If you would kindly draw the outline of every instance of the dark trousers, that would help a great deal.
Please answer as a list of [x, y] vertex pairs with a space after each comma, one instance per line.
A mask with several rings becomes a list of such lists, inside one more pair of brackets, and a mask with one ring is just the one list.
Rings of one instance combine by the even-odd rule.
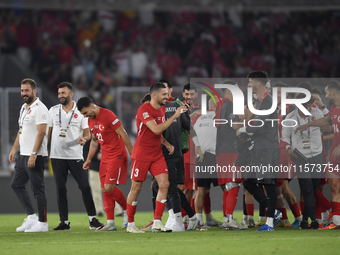
[[67, 180], [68, 172], [69, 170], [79, 186], [78, 187], [81, 191], [84, 204], [88, 215], [91, 216], [95, 216], [96, 212], [90, 187], [88, 179], [88, 172], [82, 169], [83, 164], [83, 160], [73, 160], [55, 159], [51, 159], [54, 176], [57, 190], [57, 198], [60, 220], [64, 221], [68, 220], [68, 205], [66, 184]]
[[13, 189], [20, 201], [22, 205], [26, 211], [27, 215], [34, 214], [35, 212], [29, 195], [26, 186], [29, 179], [31, 183], [31, 188], [33, 192], [34, 196], [37, 201], [39, 218], [40, 222], [47, 222], [46, 211], [46, 206], [47, 202], [45, 193], [44, 178], [44, 167], [47, 157], [37, 156], [35, 168], [29, 168], [27, 164], [28, 164], [29, 156], [22, 156], [20, 155], [16, 162], [14, 174], [11, 184], [12, 189]]
[[[183, 161], [181, 157], [177, 157], [179, 158], [167, 159], [166, 158], [166, 162], [168, 167], [168, 176], [170, 185], [169, 186], [168, 190], [167, 203], [167, 207], [168, 209], [172, 208], [175, 214], [181, 212], [181, 206], [186, 211], [189, 216], [190, 217], [194, 216], [192, 209], [183, 192], [179, 189], [177, 185], [177, 181], [181, 179], [181, 174], [183, 173], [179, 173], [179, 169], [183, 169], [185, 167], [182, 167]], [[158, 191], [158, 186], [156, 181], [154, 180], [152, 186], [153, 184], [153, 190], [156, 195]]]
[[316, 166], [312, 170], [313, 166], [309, 164], [323, 165], [323, 156], [324, 155], [320, 154], [316, 156], [308, 159], [309, 165], [301, 165], [295, 161], [293, 161], [296, 168], [297, 175], [301, 191], [305, 202], [303, 212], [303, 220], [308, 220], [309, 216], [312, 220], [316, 220], [316, 215], [315, 202], [321, 173], [317, 173]]
[[[277, 201], [277, 195], [276, 191], [275, 186], [274, 184], [258, 184], [256, 183], [256, 179], [248, 179], [244, 181], [244, 186], [247, 191], [257, 200], [262, 208], [267, 208], [268, 216], [273, 218], [275, 214], [275, 210]], [[267, 197], [264, 192], [263, 187], [266, 189], [267, 195]]]

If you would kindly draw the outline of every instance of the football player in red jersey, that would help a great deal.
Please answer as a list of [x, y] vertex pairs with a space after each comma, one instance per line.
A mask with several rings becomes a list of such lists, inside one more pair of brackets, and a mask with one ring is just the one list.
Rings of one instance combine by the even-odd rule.
[[132, 183], [130, 192], [127, 199], [127, 209], [128, 221], [127, 232], [132, 233], [145, 233], [136, 227], [134, 221], [134, 217], [136, 210], [138, 195], [149, 170], [159, 187], [158, 193], [156, 199], [156, 203], [154, 215], [154, 222], [152, 228], [152, 232], [171, 232], [171, 229], [165, 228], [162, 223], [161, 219], [166, 203], [167, 194], [169, 185], [168, 176], [168, 169], [163, 154], [161, 145], [163, 140], [162, 136], [162, 132], [170, 126], [183, 112], [187, 111], [186, 107], [182, 106], [177, 109], [174, 115], [165, 122], [165, 109], [164, 105], [168, 97], [168, 91], [166, 87], [163, 83], [157, 82], [151, 86], [150, 91], [151, 99], [150, 103], [144, 103], [139, 109], [136, 117], [137, 121], [137, 138], [134, 147], [132, 157], [132, 162], [131, 179]]
[[339, 132], [340, 124], [340, 84], [337, 80], [333, 80], [328, 83], [325, 89], [326, 98], [332, 106], [328, 115], [323, 118], [306, 124], [297, 128], [296, 131], [301, 130], [306, 130], [309, 126], [313, 126], [320, 127], [332, 124], [333, 127], [334, 137], [329, 160], [329, 174], [331, 185], [332, 198], [331, 205], [332, 203], [333, 223], [323, 228], [318, 228], [321, 230], [325, 230], [340, 229], [340, 172], [339, 168], [340, 162], [340, 130]]
[[122, 206], [124, 213], [124, 218], [122, 228], [127, 227], [127, 204], [123, 192], [116, 186], [122, 184], [126, 184], [127, 172], [127, 153], [125, 147], [125, 145], [131, 156], [133, 147], [127, 134], [120, 121], [114, 113], [107, 109], [99, 107], [93, 103], [92, 99], [88, 97], [83, 97], [78, 100], [77, 105], [78, 110], [86, 117], [89, 117], [88, 123], [92, 134], [92, 138], [88, 155], [83, 167], [86, 170], [88, 170], [92, 159], [98, 147], [98, 142], [100, 143], [102, 151], [102, 157], [99, 170], [101, 185], [103, 191], [104, 205], [107, 216], [107, 225], [98, 231], [107, 231], [105, 230], [115, 231], [116, 229], [114, 218], [115, 201]]

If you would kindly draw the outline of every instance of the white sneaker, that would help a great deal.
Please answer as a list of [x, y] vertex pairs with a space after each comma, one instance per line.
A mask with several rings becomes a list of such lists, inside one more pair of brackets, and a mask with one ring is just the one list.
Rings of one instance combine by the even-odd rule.
[[95, 232], [110, 231], [117, 231], [117, 229], [115, 225], [116, 224], [108, 224], [103, 227], [99, 229], [96, 229]]
[[145, 231], [138, 229], [135, 225], [131, 227], [127, 226], [126, 231], [128, 233], [146, 233], [144, 232]]
[[183, 222], [189, 224], [189, 216], [187, 215], [183, 217]]
[[127, 227], [128, 223], [128, 217], [126, 211], [123, 211], [123, 221], [121, 227], [123, 229], [125, 229]]
[[47, 232], [49, 231], [49, 227], [47, 222], [42, 222], [38, 221], [35, 225], [30, 228], [25, 230], [25, 232]]
[[206, 221], [206, 225], [211, 227], [216, 226], [218, 226], [222, 224], [223, 223], [219, 221], [214, 218], [210, 219], [209, 222], [207, 219]]
[[198, 226], [198, 221], [196, 215], [194, 216], [193, 217], [189, 219], [189, 224], [187, 228], [187, 230], [195, 230]]
[[162, 223], [160, 220], [155, 220], [153, 225], [152, 228], [152, 232], [156, 233], [161, 232], [171, 232], [173, 231], [169, 228], [166, 228]]
[[233, 219], [232, 220], [228, 222], [224, 222], [223, 225], [225, 228], [237, 230], [242, 230], [247, 229], [238, 223]]
[[16, 232], [23, 232], [28, 229], [34, 226], [38, 221], [38, 217], [32, 218], [34, 219], [30, 218], [26, 217], [28, 218], [25, 218], [22, 225], [16, 229]]
[[165, 225], [166, 228], [170, 228], [171, 225], [175, 223], [175, 221], [174, 217], [170, 216], [169, 216], [167, 221]]
[[172, 230], [172, 232], [183, 232], [185, 231], [185, 227], [183, 223], [183, 221], [181, 225], [179, 223], [175, 222], [173, 222], [173, 224], [168, 228]]

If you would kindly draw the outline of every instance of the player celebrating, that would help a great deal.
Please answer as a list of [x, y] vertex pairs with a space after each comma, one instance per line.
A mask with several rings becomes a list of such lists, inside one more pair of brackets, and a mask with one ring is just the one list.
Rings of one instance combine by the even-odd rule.
[[179, 117], [181, 113], [187, 110], [186, 106], [182, 106], [177, 109], [175, 114], [165, 121], [165, 109], [164, 105], [168, 97], [168, 91], [164, 83], [156, 82], [150, 88], [151, 101], [140, 106], [136, 117], [138, 130], [137, 137], [134, 147], [132, 156], [131, 185], [131, 189], [127, 199], [127, 210], [128, 220], [127, 233], [145, 233], [136, 227], [134, 221], [134, 216], [136, 211], [138, 195], [146, 178], [148, 170], [152, 175], [159, 187], [158, 193], [156, 199], [156, 204], [152, 229], [153, 232], [171, 232], [171, 229], [165, 228], [162, 223], [161, 219], [166, 203], [167, 194], [169, 185], [167, 166], [163, 154], [161, 145], [162, 143], [162, 132], [166, 129]]
[[100, 176], [101, 186], [103, 190], [104, 205], [107, 216], [107, 225], [97, 231], [116, 231], [114, 216], [115, 201], [122, 206], [124, 213], [124, 218], [122, 228], [125, 228], [127, 224], [127, 216], [126, 212], [127, 208], [125, 196], [121, 190], [116, 186], [120, 184], [126, 184], [127, 172], [127, 153], [125, 147], [125, 145], [131, 156], [133, 148], [128, 136], [120, 121], [114, 113], [107, 109], [102, 108], [95, 105], [90, 97], [83, 97], [78, 100], [77, 105], [78, 110], [86, 117], [89, 117], [88, 124], [92, 134], [92, 139], [88, 155], [83, 167], [86, 170], [88, 170], [92, 159], [98, 147], [98, 142], [100, 143], [102, 151], [102, 156], [99, 174]]
[[333, 222], [329, 226], [322, 228], [318, 228], [321, 230], [325, 230], [340, 229], [340, 181], [339, 177], [340, 173], [339, 171], [340, 157], [340, 135], [339, 128], [340, 122], [338, 117], [340, 114], [340, 84], [337, 80], [333, 80], [328, 83], [325, 89], [326, 94], [326, 98], [332, 106], [328, 115], [323, 118], [310, 122], [297, 128], [295, 132], [299, 130], [303, 131], [311, 126], [320, 127], [325, 126], [331, 124], [333, 125], [334, 137], [329, 160], [330, 165], [329, 166], [331, 170], [329, 174], [330, 179], [331, 183], [332, 201]]

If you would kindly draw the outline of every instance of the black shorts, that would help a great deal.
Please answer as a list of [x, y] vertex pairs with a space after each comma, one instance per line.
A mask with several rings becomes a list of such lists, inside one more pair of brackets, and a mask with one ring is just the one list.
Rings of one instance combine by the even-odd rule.
[[216, 169], [216, 155], [209, 153], [205, 152], [203, 160], [204, 161], [200, 162], [196, 158], [196, 164], [195, 169], [197, 181], [197, 186], [200, 187], [210, 187], [211, 184], [215, 185], [213, 186], [218, 186], [217, 176]]

